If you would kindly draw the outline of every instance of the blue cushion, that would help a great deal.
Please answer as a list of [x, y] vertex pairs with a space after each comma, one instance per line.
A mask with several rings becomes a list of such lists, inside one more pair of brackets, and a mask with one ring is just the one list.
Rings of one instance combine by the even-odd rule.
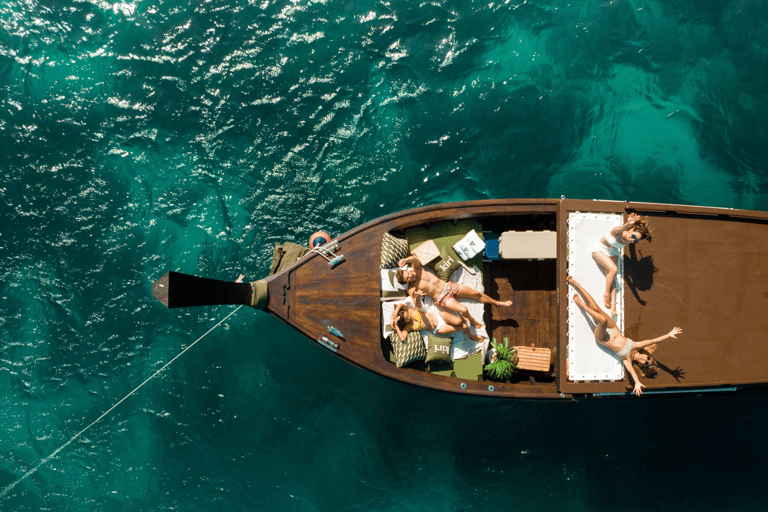
[[499, 259], [499, 239], [489, 239], [491, 240], [486, 240], [485, 245], [485, 257], [490, 260], [495, 260]]

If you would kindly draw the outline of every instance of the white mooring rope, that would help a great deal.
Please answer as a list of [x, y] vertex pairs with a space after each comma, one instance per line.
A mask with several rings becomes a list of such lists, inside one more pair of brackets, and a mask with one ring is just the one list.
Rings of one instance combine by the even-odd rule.
[[16, 481], [5, 488], [0, 492], [0, 498], [5, 497], [14, 487], [33, 474], [43, 465], [47, 463], [51, 460], [60, 452], [84, 433], [106, 416], [119, 405], [131, 396], [148, 382], [168, 367], [177, 359], [225, 321], [239, 310], [242, 306], [242, 304], [204, 334], [193, 343], [182, 351], [133, 390], [90, 424], [78, 433], [67, 442], [41, 461], [32, 469], [28, 471]]

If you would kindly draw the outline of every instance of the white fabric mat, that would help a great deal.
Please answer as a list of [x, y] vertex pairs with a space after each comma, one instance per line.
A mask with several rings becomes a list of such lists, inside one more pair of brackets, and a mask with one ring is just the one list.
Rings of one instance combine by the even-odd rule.
[[[623, 367], [620, 361], [611, 351], [604, 348], [595, 341], [593, 319], [572, 301], [576, 290], [569, 285], [568, 304], [568, 363], [569, 381], [608, 381], [623, 380], [624, 376]], [[603, 300], [605, 289], [605, 276], [592, 256], [593, 249], [599, 238], [613, 228], [623, 224], [623, 216], [619, 214], [576, 213], [570, 213], [568, 224], [568, 273], [586, 289], [605, 312], [609, 313], [608, 309], [604, 307]], [[623, 285], [623, 261], [620, 256], [618, 263], [618, 271], [616, 280], [617, 292], [616, 297], [617, 315], [614, 319], [623, 333], [624, 300]]]

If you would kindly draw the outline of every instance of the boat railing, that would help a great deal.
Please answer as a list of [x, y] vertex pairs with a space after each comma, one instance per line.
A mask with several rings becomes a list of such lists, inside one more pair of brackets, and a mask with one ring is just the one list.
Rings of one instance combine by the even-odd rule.
[[334, 252], [338, 250], [339, 247], [338, 240], [334, 240], [323, 245], [319, 245], [311, 249], [309, 253], [316, 253], [318, 254], [328, 261], [329, 265], [333, 268], [344, 260], [344, 254], [339, 255]]

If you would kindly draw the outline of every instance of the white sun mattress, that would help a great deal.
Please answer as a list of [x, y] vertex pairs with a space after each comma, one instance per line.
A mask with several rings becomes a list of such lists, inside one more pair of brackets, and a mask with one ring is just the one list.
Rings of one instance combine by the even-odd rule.
[[[610, 381], [623, 380], [624, 376], [622, 364], [614, 354], [597, 343], [594, 336], [594, 320], [574, 303], [573, 297], [577, 290], [569, 285], [568, 304], [568, 378], [572, 381]], [[597, 241], [612, 228], [623, 224], [623, 216], [619, 214], [576, 213], [570, 213], [568, 224], [568, 273], [586, 289], [604, 311], [609, 313], [609, 309], [604, 307], [603, 300], [605, 289], [605, 276], [592, 256], [593, 249]], [[618, 271], [616, 280], [617, 292], [616, 297], [617, 315], [614, 319], [623, 333], [624, 300], [623, 287], [623, 262], [620, 256], [618, 263]]]

